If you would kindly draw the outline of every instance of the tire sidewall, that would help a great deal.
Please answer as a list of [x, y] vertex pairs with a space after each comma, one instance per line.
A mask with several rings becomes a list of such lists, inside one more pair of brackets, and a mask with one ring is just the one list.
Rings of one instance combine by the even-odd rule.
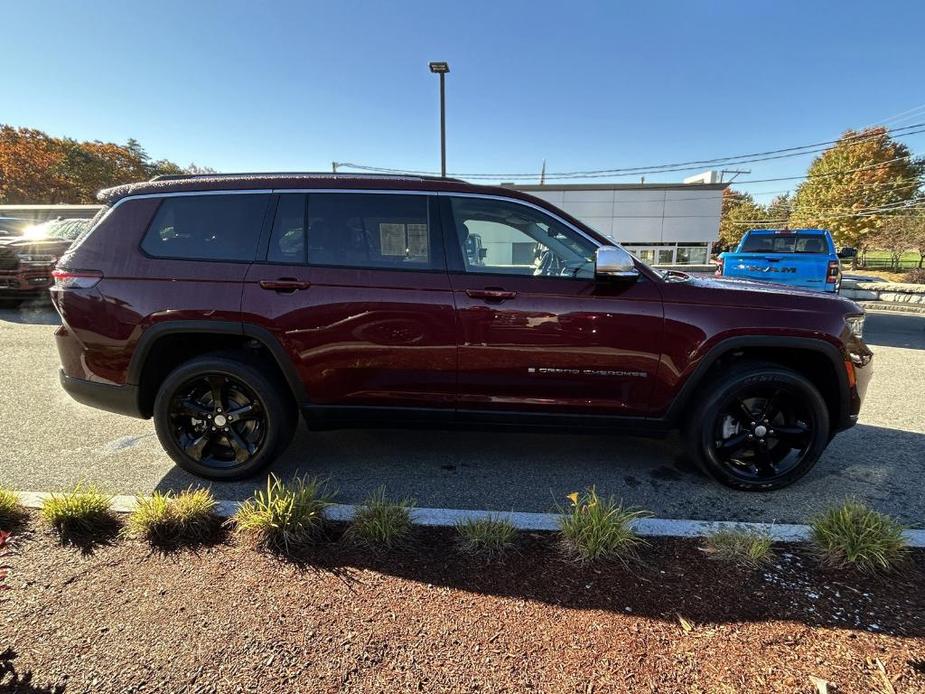
[[[200, 357], [183, 364], [168, 375], [159, 388], [154, 404], [153, 415], [156, 433], [163, 448], [179, 467], [197, 476], [213, 480], [234, 480], [249, 477], [271, 464], [291, 440], [293, 431], [292, 417], [288, 412], [284, 399], [280, 396], [277, 385], [249, 364], [226, 357]], [[253, 391], [262, 404], [266, 414], [267, 430], [263, 446], [252, 458], [242, 465], [227, 469], [209, 467], [189, 458], [175, 440], [171, 430], [171, 420], [169, 414], [170, 403], [177, 388], [191, 379], [208, 373], [230, 377], [241, 382]]]
[[[713, 478], [730, 487], [748, 491], [769, 491], [787, 486], [806, 474], [816, 463], [829, 442], [829, 417], [826, 403], [816, 388], [803, 376], [787, 370], [763, 368], [742, 373], [732, 374], [719, 383], [708, 395], [699, 422], [695, 427], [691, 439], [696, 449], [694, 453], [703, 470]], [[740, 388], [756, 385], [769, 385], [778, 384], [796, 391], [802, 395], [813, 419], [813, 440], [802, 461], [794, 468], [785, 474], [766, 482], [755, 482], [743, 480], [730, 473], [716, 457], [713, 441], [715, 421], [721, 407], [727, 398]]]

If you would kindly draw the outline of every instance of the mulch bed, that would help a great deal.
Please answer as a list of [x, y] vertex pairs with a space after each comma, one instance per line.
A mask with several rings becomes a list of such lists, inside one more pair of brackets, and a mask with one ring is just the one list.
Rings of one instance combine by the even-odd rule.
[[0, 593], [0, 690], [13, 692], [260, 691], [308, 691], [775, 692], [818, 692], [811, 676], [829, 681], [828, 692], [925, 692], [925, 553], [916, 552], [901, 576], [873, 578], [821, 570], [804, 548], [780, 546], [775, 563], [756, 571], [736, 569], [707, 558], [694, 541], [656, 540], [630, 566], [584, 567], [563, 560], [551, 535], [525, 535], [516, 554], [490, 566], [455, 553], [451, 530], [418, 529], [411, 547], [384, 555], [361, 551], [332, 538], [296, 561], [261, 554], [225, 537], [199, 549], [155, 550], [142, 542], [119, 539], [99, 546], [64, 546], [34, 519], [18, 533], [8, 590]]

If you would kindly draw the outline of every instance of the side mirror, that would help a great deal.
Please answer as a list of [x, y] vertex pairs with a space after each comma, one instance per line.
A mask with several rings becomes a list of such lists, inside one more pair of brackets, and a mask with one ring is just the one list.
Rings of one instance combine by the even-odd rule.
[[843, 247], [837, 254], [838, 257], [842, 259], [849, 259], [853, 258], [857, 256], [857, 250], [852, 247]]
[[636, 279], [639, 275], [632, 257], [624, 248], [616, 246], [606, 246], [597, 248], [595, 258], [595, 276], [600, 278], [621, 279]]

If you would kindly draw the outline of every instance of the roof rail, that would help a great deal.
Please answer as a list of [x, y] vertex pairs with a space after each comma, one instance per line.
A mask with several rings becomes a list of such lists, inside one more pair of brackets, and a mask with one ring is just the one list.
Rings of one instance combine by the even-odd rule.
[[238, 172], [191, 174], [162, 174], [152, 177], [150, 181], [188, 180], [202, 178], [230, 178], [253, 177], [295, 177], [306, 176], [331, 178], [335, 177], [356, 178], [382, 178], [387, 179], [451, 181], [456, 182], [464, 182], [460, 179], [435, 176], [412, 174], [379, 173], [365, 172], [337, 172], [339, 173], [313, 171], [295, 172]]

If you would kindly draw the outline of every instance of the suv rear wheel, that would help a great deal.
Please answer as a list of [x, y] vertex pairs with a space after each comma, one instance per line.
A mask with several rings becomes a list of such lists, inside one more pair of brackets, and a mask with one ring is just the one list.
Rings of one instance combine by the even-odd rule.
[[267, 466], [290, 444], [295, 428], [296, 412], [279, 383], [242, 359], [223, 355], [206, 355], [188, 361], [171, 372], [161, 385], [154, 403], [154, 423], [161, 445], [178, 465], [192, 474], [214, 480], [232, 480], [250, 476]]
[[829, 441], [829, 417], [826, 403], [814, 385], [799, 373], [771, 364], [752, 363], [738, 366], [712, 383], [683, 429], [688, 454], [710, 476], [730, 487], [745, 490], [769, 490], [784, 487], [807, 473], [817, 461]]

